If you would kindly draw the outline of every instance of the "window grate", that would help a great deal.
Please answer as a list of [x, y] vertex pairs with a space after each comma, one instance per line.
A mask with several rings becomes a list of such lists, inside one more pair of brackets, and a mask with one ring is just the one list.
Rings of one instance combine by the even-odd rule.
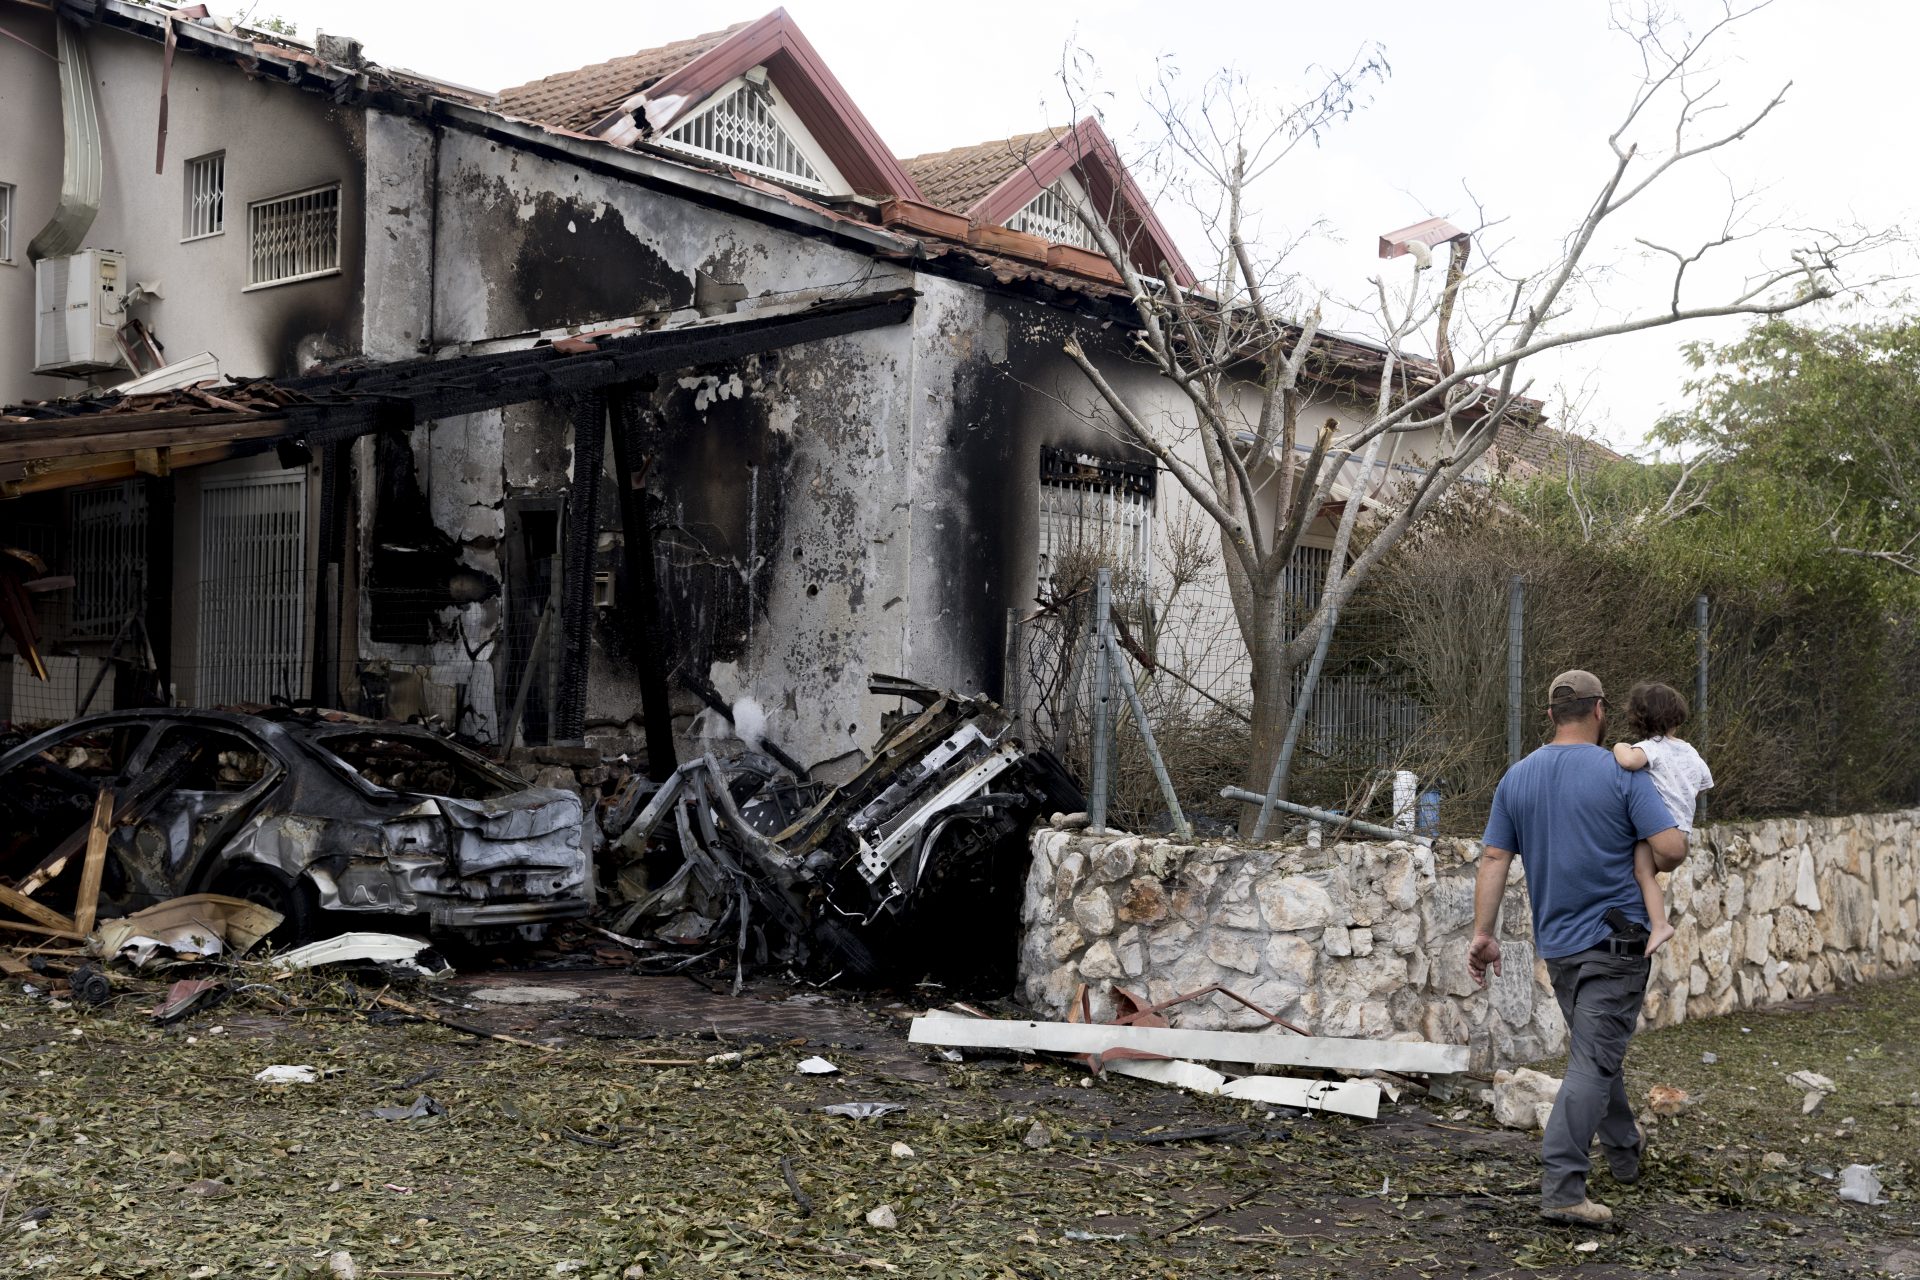
[[769, 91], [748, 81], [710, 108], [671, 131], [661, 141], [682, 151], [718, 160], [816, 192], [825, 192], [826, 182], [780, 119], [778, 109]]
[[340, 188], [337, 184], [253, 203], [248, 206], [249, 242], [250, 253], [248, 287], [258, 287], [301, 280], [340, 270]]
[[188, 161], [185, 169], [185, 192], [184, 239], [192, 239], [219, 234], [224, 231], [224, 152], [219, 152]]
[[75, 579], [70, 627], [76, 638], [111, 635], [129, 618], [143, 610], [146, 585], [148, 523], [145, 488], [135, 481], [104, 488], [76, 491], [71, 496], [71, 541], [68, 562]]
[[1072, 558], [1085, 556], [1116, 569], [1117, 585], [1125, 592], [1143, 594], [1152, 582], [1154, 484], [1150, 468], [1049, 449], [1044, 450], [1040, 487], [1038, 587], [1043, 599], [1057, 590], [1056, 575]]
[[0, 262], [11, 262], [13, 257], [12, 244], [12, 229], [15, 188], [9, 184], [0, 183]]
[[207, 483], [202, 491], [200, 595], [198, 621], [198, 703], [208, 706], [296, 697], [306, 690], [305, 475], [297, 470]]
[[1059, 183], [1038, 195], [1008, 222], [1009, 229], [1038, 236], [1052, 242], [1098, 251], [1097, 241], [1075, 212], [1072, 197]]

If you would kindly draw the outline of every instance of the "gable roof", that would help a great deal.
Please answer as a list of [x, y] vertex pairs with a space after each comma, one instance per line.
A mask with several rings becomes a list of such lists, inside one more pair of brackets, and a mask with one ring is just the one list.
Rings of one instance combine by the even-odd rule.
[[498, 101], [506, 114], [584, 133], [620, 104], [708, 52], [728, 38], [752, 24], [743, 21], [725, 29], [647, 49], [626, 56], [559, 73], [500, 91]]
[[928, 203], [956, 211], [967, 211], [1007, 178], [1009, 172], [1031, 161], [1038, 151], [1048, 146], [1065, 131], [1055, 128], [903, 159], [901, 164], [915, 180]]
[[920, 200], [921, 192], [785, 9], [775, 9], [760, 19], [609, 62], [558, 74], [501, 93], [503, 109], [540, 122], [594, 135], [623, 147], [666, 134], [720, 89], [756, 67], [762, 67], [821, 150], [860, 196]]
[[911, 158], [903, 166], [941, 191], [946, 198], [934, 201], [982, 223], [1005, 225], [1028, 204], [1070, 172], [1079, 180], [1094, 208], [1122, 241], [1132, 244], [1135, 267], [1148, 275], [1160, 275], [1162, 262], [1181, 286], [1192, 286], [1196, 277], [1129, 172], [1112, 142], [1094, 117], [1088, 116], [1069, 129], [1048, 130]]

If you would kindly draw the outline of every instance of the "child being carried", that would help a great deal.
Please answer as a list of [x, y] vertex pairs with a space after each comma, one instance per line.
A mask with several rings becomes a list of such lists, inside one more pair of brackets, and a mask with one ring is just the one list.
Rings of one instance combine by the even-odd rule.
[[[1650, 779], [1682, 834], [1690, 839], [1697, 795], [1715, 784], [1710, 769], [1695, 748], [1674, 733], [1689, 717], [1689, 707], [1680, 693], [1666, 684], [1650, 682], [1637, 685], [1629, 693], [1626, 714], [1629, 731], [1640, 740], [1632, 744], [1618, 743], [1612, 748], [1619, 766], [1630, 771], [1649, 770]], [[1656, 877], [1651, 847], [1646, 841], [1637, 842], [1634, 852], [1634, 871], [1649, 917], [1651, 931], [1645, 952], [1650, 955], [1675, 933], [1666, 916], [1663, 892]]]

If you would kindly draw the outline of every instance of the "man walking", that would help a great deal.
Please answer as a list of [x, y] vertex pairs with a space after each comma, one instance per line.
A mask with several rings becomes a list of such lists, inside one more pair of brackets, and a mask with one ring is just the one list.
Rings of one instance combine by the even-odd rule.
[[1624, 771], [1601, 745], [1608, 713], [1602, 683], [1587, 671], [1569, 670], [1551, 680], [1547, 705], [1554, 737], [1506, 772], [1498, 787], [1484, 839], [1475, 892], [1475, 934], [1468, 952], [1469, 973], [1482, 986], [1487, 970], [1502, 971], [1496, 921], [1514, 855], [1524, 859], [1537, 953], [1544, 958], [1570, 1034], [1568, 1069], [1542, 1139], [1542, 1217], [1590, 1226], [1611, 1221], [1611, 1210], [1586, 1195], [1590, 1145], [1597, 1134], [1616, 1182], [1636, 1182], [1644, 1143], [1631, 1111], [1623, 1080], [1623, 1058], [1640, 1012], [1651, 965], [1644, 951], [1649, 922], [1633, 873], [1634, 846], [1642, 838], [1650, 843], [1658, 870], [1672, 870], [1684, 859], [1687, 844], [1645, 772]]

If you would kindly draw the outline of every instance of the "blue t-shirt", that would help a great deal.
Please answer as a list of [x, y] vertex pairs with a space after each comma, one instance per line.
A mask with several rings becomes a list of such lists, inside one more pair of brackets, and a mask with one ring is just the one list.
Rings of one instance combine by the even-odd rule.
[[1645, 926], [1649, 923], [1640, 891], [1633, 877], [1633, 851], [1636, 841], [1673, 827], [1674, 821], [1645, 770], [1628, 772], [1617, 764], [1611, 752], [1594, 745], [1550, 744], [1540, 747], [1510, 769], [1498, 785], [1483, 844], [1518, 854], [1524, 862], [1538, 954], [1548, 959], [1564, 957], [1597, 947], [1612, 933], [1603, 916], [1613, 907]]

